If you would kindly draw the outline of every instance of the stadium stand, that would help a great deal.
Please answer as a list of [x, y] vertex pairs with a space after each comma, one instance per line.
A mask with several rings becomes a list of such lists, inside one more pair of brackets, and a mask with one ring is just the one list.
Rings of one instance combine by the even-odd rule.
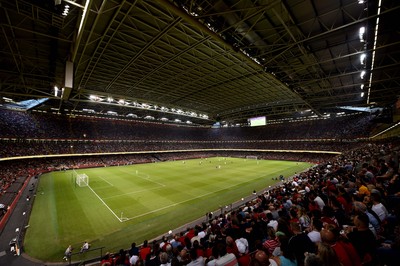
[[[288, 260], [297, 265], [308, 265], [303, 252], [316, 253], [319, 260], [325, 261], [328, 253], [342, 265], [396, 265], [400, 252], [399, 226], [400, 200], [399, 157], [399, 140], [394, 139], [371, 143], [365, 140], [367, 128], [371, 126], [367, 117], [353, 117], [329, 121], [290, 123], [291, 130], [287, 130], [287, 126], [273, 125], [262, 128], [232, 128], [220, 130], [174, 126], [152, 123], [133, 122], [83, 118], [71, 119], [61, 116], [8, 112], [1, 112], [1, 127], [7, 129], [1, 132], [2, 158], [36, 155], [77, 154], [63, 158], [37, 158], [4, 160], [0, 161], [1, 185], [0, 201], [8, 206], [12, 204], [27, 179], [46, 172], [70, 168], [80, 168], [196, 158], [204, 156], [224, 156], [245, 157], [247, 153], [236, 149], [252, 149], [253, 153], [263, 159], [281, 159], [314, 162], [317, 166], [297, 175], [266, 192], [257, 195], [253, 200], [216, 215], [211, 214], [206, 222], [194, 223], [170, 239], [166, 237], [150, 244], [150, 253], [143, 257], [130, 255], [129, 262], [126, 253], [122, 250], [101, 259], [103, 265], [222, 265], [227, 261], [239, 266], [260, 265], [259, 260], [268, 260], [274, 265], [281, 265]], [[375, 230], [372, 222], [374, 209], [383, 213]], [[309, 237], [311, 232], [319, 234], [320, 243], [312, 243]], [[293, 153], [294, 150], [321, 151], [317, 153]], [[162, 150], [183, 150], [186, 152], [156, 153]], [[132, 154], [120, 154], [106, 155], [110, 152], [132, 152]], [[99, 153], [98, 156], [77, 156], [85, 153]], [[326, 153], [322, 151], [341, 151], [339, 155]], [[322, 223], [322, 229], [314, 230], [317, 226], [316, 220]], [[150, 151], [144, 154], [134, 154], [135, 151]], [[84, 128], [96, 135], [86, 135]], [[271, 250], [270, 241], [274, 241], [275, 248]], [[257, 151], [262, 149], [275, 151], [267, 152]], [[299, 254], [299, 246], [305, 247]], [[104, 128], [115, 128], [111, 132]], [[319, 140], [309, 140], [318, 136]], [[367, 247], [362, 241], [370, 243]], [[201, 149], [212, 149], [206, 152]], [[143, 141], [146, 135], [148, 141]]]

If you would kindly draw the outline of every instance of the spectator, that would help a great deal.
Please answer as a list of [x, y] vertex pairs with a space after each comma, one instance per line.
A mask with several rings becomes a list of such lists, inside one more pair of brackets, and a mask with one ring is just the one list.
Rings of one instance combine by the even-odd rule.
[[322, 265], [327, 266], [343, 266], [340, 262], [334, 250], [335, 249], [332, 249], [330, 245], [323, 243], [319, 243], [318, 246], [318, 255], [320, 258], [322, 262]]
[[146, 259], [148, 255], [149, 253], [150, 255], [151, 249], [148, 245], [148, 241], [146, 239], [143, 243], [142, 247], [140, 249], [140, 253], [139, 251], [140, 258], [144, 261], [146, 261]]
[[226, 266], [224, 265], [231, 266], [238, 266], [238, 263], [236, 257], [233, 253], [227, 253], [227, 249], [226, 244], [222, 243], [218, 243], [216, 246], [216, 248], [218, 251], [218, 257], [215, 262], [215, 265], [218, 266]]
[[139, 249], [140, 248], [136, 247], [136, 243], [134, 241], [131, 245], [131, 247], [129, 251], [129, 256], [135, 256], [133, 255], [138, 256], [139, 254]]
[[323, 224], [321, 220], [319, 219], [314, 218], [312, 221], [310, 229], [312, 230], [307, 234], [307, 235], [313, 243], [317, 244], [321, 242], [321, 235], [320, 233], [323, 227]]
[[339, 234], [339, 230], [336, 226], [328, 225], [321, 230], [321, 237], [322, 243], [329, 245], [332, 247], [341, 264], [344, 266], [361, 266], [361, 261], [358, 254], [353, 245], [349, 243], [347, 239], [341, 239]]
[[379, 192], [376, 192], [371, 194], [372, 206], [371, 210], [378, 216], [381, 222], [384, 222], [386, 219], [388, 215], [388, 212], [386, 208], [382, 203], [381, 201], [381, 197]]
[[297, 265], [304, 265], [305, 253], [307, 252], [311, 253], [315, 253], [316, 252], [316, 248], [314, 244], [307, 235], [307, 234], [301, 231], [300, 226], [298, 223], [293, 223], [293, 221], [290, 225], [292, 231], [294, 235], [288, 240], [288, 249], [290, 253], [293, 253], [296, 259], [297, 263]]
[[80, 250], [80, 254], [81, 253], [88, 251], [90, 247], [90, 244], [86, 241], [85, 241]]
[[198, 256], [197, 251], [195, 248], [192, 248], [190, 251], [190, 256], [191, 262], [188, 263], [187, 266], [204, 266], [205, 264], [204, 260], [202, 256]]
[[355, 248], [360, 258], [363, 263], [371, 263], [375, 254], [375, 250], [377, 246], [376, 238], [368, 226], [369, 222], [368, 216], [364, 213], [358, 213], [354, 218], [354, 227], [350, 229], [352, 230], [346, 235]]

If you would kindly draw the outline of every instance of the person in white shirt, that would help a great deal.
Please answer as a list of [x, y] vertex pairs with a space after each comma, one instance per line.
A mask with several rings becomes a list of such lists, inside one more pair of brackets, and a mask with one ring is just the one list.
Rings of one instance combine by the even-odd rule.
[[265, 215], [267, 216], [268, 222], [267, 226], [271, 227], [276, 231], [278, 226], [278, 222], [274, 219], [272, 214], [273, 213], [269, 212]]
[[69, 245], [65, 251], [63, 259], [67, 261], [71, 256], [72, 252], [73, 249], [71, 245]]
[[319, 219], [314, 218], [311, 223], [310, 229], [312, 230], [306, 235], [310, 238], [310, 239], [312, 242], [316, 244], [321, 242], [321, 235], [320, 233], [323, 227], [323, 224], [321, 220]]
[[139, 256], [135, 255], [133, 255], [131, 256], [129, 261], [132, 266], [136, 264], [136, 263], [139, 259]]
[[86, 240], [81, 248], [80, 252], [82, 253], [87, 251], [90, 247], [90, 245]]
[[187, 266], [205, 266], [205, 261], [203, 257], [197, 255], [197, 250], [194, 248], [193, 247], [190, 251], [190, 254], [191, 262], [188, 263]]
[[310, 191], [309, 194], [309, 198], [310, 200], [315, 202], [322, 212], [323, 208], [325, 205], [324, 201], [317, 195], [315, 191]]
[[222, 243], [218, 243], [216, 247], [218, 251], [218, 255], [219, 255], [218, 259], [216, 259], [215, 264], [217, 266], [238, 266], [238, 262], [235, 255], [232, 253], [227, 253], [227, 249], [226, 244]]
[[371, 199], [373, 204], [371, 209], [377, 214], [381, 222], [385, 220], [387, 218], [388, 214], [388, 212], [386, 208], [381, 202], [381, 196], [377, 193], [372, 193], [370, 197]]

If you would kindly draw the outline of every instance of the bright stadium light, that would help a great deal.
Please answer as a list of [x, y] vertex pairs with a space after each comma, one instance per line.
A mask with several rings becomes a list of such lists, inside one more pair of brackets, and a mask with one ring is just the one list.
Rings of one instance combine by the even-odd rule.
[[67, 16], [69, 12], [70, 7], [67, 3], [67, 5], [65, 5], [64, 10], [62, 14], [63, 16]]
[[362, 65], [365, 65], [366, 63], [366, 54], [361, 54], [360, 57], [360, 61]]
[[107, 114], [110, 115], [117, 115], [117, 112], [113, 111], [107, 111]]
[[103, 101], [101, 100], [103, 99], [98, 96], [94, 95], [90, 95], [89, 98], [90, 100], [95, 101]]
[[363, 26], [364, 27], [360, 27], [359, 32], [359, 36], [360, 42], [365, 42], [364, 36], [365, 34], [365, 27]]

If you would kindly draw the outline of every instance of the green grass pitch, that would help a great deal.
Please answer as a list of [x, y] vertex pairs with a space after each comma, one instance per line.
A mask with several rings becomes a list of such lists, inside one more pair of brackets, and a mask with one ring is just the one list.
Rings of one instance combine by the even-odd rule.
[[[220, 207], [237, 201], [252, 194], [253, 189], [259, 191], [278, 182], [271, 179], [280, 175], [287, 177], [312, 166], [308, 163], [302, 163], [283, 161], [256, 160], [214, 157], [214, 158], [164, 162], [123, 166], [86, 169], [78, 170], [77, 173], [86, 173], [89, 177], [89, 187], [77, 187], [71, 171], [52, 172], [41, 176], [24, 243], [25, 252], [32, 257], [46, 261], [60, 261], [66, 247], [71, 243], [77, 252], [84, 241], [90, 242], [93, 248], [104, 246], [106, 251], [115, 252], [122, 248], [128, 248], [133, 241], [140, 245], [145, 239], [152, 239], [161, 235], [166, 235], [168, 231], [205, 216], [205, 213], [219, 211]], [[90, 256], [99, 256], [98, 252]]]

